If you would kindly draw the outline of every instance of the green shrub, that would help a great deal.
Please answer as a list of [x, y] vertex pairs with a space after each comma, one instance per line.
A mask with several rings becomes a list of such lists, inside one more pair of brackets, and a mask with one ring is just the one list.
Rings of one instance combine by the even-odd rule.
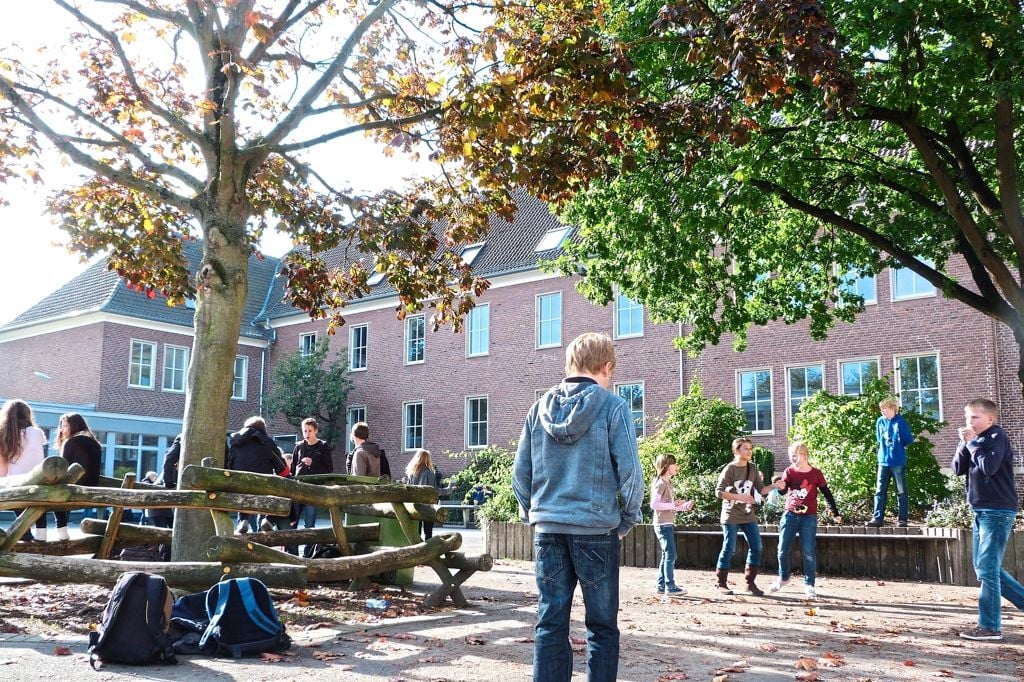
[[[859, 396], [838, 396], [822, 391], [802, 403], [793, 427], [791, 439], [807, 441], [812, 463], [822, 470], [836, 499], [840, 513], [845, 517], [861, 520], [870, 516], [877, 473], [877, 446], [875, 425], [880, 413], [877, 404], [892, 391], [886, 379], [876, 379], [864, 387], [864, 392]], [[948, 494], [944, 478], [932, 453], [933, 444], [924, 434], [935, 434], [945, 423], [909, 410], [903, 414], [916, 438], [907, 448], [907, 475], [909, 499], [912, 512], [931, 508], [936, 500], [946, 498]], [[894, 484], [890, 486], [888, 505], [895, 506]]]
[[479, 516], [485, 519], [500, 522], [519, 521], [518, 503], [512, 491], [512, 475], [515, 452], [495, 446], [490, 446], [482, 450], [453, 454], [449, 454], [450, 458], [468, 458], [469, 462], [466, 468], [448, 478], [447, 485], [454, 486], [453, 499], [460, 500], [464, 503], [471, 503], [470, 493], [474, 485], [481, 484], [491, 493], [479, 510]]
[[925, 516], [924, 525], [930, 527], [944, 527], [970, 529], [972, 525], [972, 513], [966, 497], [966, 477], [948, 475], [946, 479], [947, 496], [934, 502], [931, 509]]

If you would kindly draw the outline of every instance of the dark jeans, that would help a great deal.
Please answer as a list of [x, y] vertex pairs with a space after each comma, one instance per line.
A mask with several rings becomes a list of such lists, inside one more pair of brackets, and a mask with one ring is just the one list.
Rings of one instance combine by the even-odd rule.
[[420, 523], [421, 534], [424, 540], [432, 538], [433, 532], [434, 522], [422, 521]]
[[787, 580], [791, 577], [790, 562], [790, 554], [796, 535], [800, 536], [803, 563], [804, 583], [811, 586], [815, 585], [816, 575], [816, 546], [817, 516], [810, 514], [799, 514], [792, 512], [786, 512], [782, 517], [779, 534], [778, 557], [779, 575], [782, 580]]
[[537, 623], [535, 627], [534, 680], [538, 682], [564, 682], [571, 679], [573, 667], [573, 655], [569, 640], [570, 613], [576, 584], [580, 585], [584, 603], [588, 648], [587, 661], [588, 681], [593, 682], [614, 682], [617, 676], [619, 653], [619, 631], [617, 625], [617, 615], [619, 604], [619, 539], [615, 531], [600, 535], [580, 535], [541, 533], [535, 535], [535, 571], [539, 595]]
[[730, 568], [732, 558], [735, 551], [735, 547], [738, 529], [742, 531], [748, 546], [746, 565], [760, 567], [762, 552], [762, 542], [757, 522], [741, 524], [722, 524], [723, 536], [723, 543], [717, 563], [717, 568], [726, 570]]
[[905, 466], [890, 466], [878, 465], [876, 488], [874, 499], [873, 521], [879, 523], [883, 521], [887, 498], [890, 479], [895, 481], [897, 493], [898, 522], [907, 522], [909, 510], [909, 498], [907, 488]]

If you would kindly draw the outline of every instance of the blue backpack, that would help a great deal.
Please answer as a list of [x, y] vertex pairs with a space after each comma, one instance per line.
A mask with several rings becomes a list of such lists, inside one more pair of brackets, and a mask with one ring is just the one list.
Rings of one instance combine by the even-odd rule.
[[[291, 640], [278, 616], [270, 595], [264, 583], [254, 578], [237, 578], [219, 582], [205, 592], [181, 597], [174, 605], [174, 621], [180, 624], [189, 621], [204, 628], [197, 646], [201, 652], [211, 654], [226, 653], [238, 658], [244, 655], [287, 650], [290, 646]], [[205, 610], [205, 618], [199, 614]]]

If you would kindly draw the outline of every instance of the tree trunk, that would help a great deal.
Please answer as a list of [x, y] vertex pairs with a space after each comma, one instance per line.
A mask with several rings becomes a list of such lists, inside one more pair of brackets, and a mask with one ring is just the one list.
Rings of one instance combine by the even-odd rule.
[[[332, 528], [319, 528], [275, 530], [262, 532], [243, 534], [239, 537], [245, 540], [268, 546], [318, 544], [331, 544], [337, 541]], [[118, 534], [118, 542], [125, 545], [144, 545], [167, 544], [171, 542], [172, 530], [168, 529], [130, 524], [121, 524]], [[351, 542], [379, 543], [380, 526], [376, 523], [345, 525], [346, 534]], [[103, 520], [93, 519], [83, 519], [81, 529], [83, 533], [99, 535], [104, 534], [107, 522]], [[18, 551], [30, 551], [35, 542], [23, 548], [19, 547]], [[86, 553], [64, 551], [53, 553], [60, 554]], [[65, 543], [47, 543], [58, 545]]]
[[49, 485], [59, 483], [65, 480], [68, 470], [68, 461], [58, 455], [45, 458], [30, 471], [24, 474], [10, 476], [0, 478], [0, 489], [24, 486], [39, 485]]
[[[211, 454], [223, 465], [223, 459], [239, 334], [247, 293], [247, 269], [250, 250], [244, 241], [246, 215], [241, 215], [243, 206], [224, 207], [225, 213], [203, 216], [204, 254], [196, 279], [197, 298], [194, 319], [194, 341], [188, 371], [180, 470], [191, 464], [199, 464], [202, 458]], [[212, 519], [208, 513], [180, 509], [176, 514], [172, 554], [174, 561], [204, 560], [207, 540], [214, 535]], [[243, 188], [237, 187], [234, 194], [222, 188], [225, 196], [241, 205]], [[248, 386], [247, 391], [257, 390], [255, 386]], [[227, 211], [233, 209], [230, 219]]]
[[248, 564], [242, 563], [226, 565], [208, 562], [137, 562], [87, 559], [78, 557], [53, 557], [29, 554], [0, 553], [0, 576], [25, 578], [54, 583], [113, 585], [122, 573], [128, 571], [142, 571], [163, 576], [171, 587], [198, 590], [206, 589], [223, 578], [252, 577], [258, 578], [270, 587], [301, 588], [307, 583], [307, 571], [304, 566], [275, 564]]
[[110, 489], [71, 485], [56, 485], [0, 489], [0, 509], [10, 509], [31, 506], [61, 509], [71, 509], [101, 506], [112, 506], [132, 508], [162, 508], [189, 507], [209, 516], [209, 509], [227, 512], [242, 511], [247, 513], [283, 516], [289, 513], [291, 503], [287, 498], [273, 496], [186, 490], [166, 490]]

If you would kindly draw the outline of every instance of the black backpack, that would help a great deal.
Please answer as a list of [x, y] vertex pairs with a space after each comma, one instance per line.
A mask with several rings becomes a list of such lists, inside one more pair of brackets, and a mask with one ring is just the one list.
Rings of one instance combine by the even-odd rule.
[[[206, 592], [204, 600], [206, 616], [209, 621], [199, 642], [200, 649], [214, 653], [230, 653], [235, 659], [247, 654], [282, 651], [290, 647], [291, 641], [276, 611], [269, 593], [264, 583], [254, 578], [237, 578], [219, 582]], [[196, 594], [182, 600], [192, 599], [194, 604]]]
[[380, 477], [391, 477], [391, 472], [390, 465], [386, 456], [383, 448], [379, 449]]
[[153, 664], [162, 661], [173, 664], [177, 662], [168, 637], [168, 631], [172, 602], [171, 594], [163, 577], [140, 572], [126, 572], [121, 575], [113, 588], [96, 631], [90, 633], [89, 642], [90, 665], [95, 669], [97, 661], [139, 665]]

